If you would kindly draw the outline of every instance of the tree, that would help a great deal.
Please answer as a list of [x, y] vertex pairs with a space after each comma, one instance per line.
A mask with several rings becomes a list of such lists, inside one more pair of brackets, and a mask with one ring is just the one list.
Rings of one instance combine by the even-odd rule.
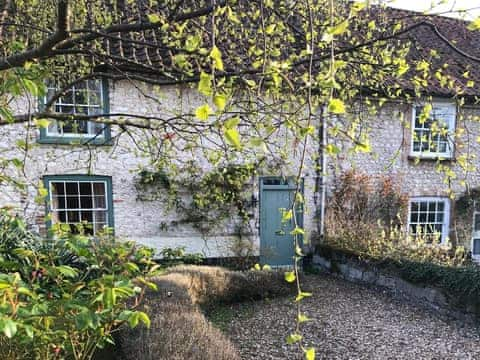
[[[444, 59], [431, 61], [438, 56], [418, 42], [424, 30], [429, 31], [454, 53], [463, 52], [439, 30], [434, 17], [389, 9], [379, 5], [370, 6], [369, 2], [332, 1], [236, 0], [146, 1], [70, 0], [24, 1], [5, 0], [1, 3], [0, 38], [3, 53], [0, 62], [0, 125], [25, 122], [28, 127], [46, 127], [51, 120], [70, 121], [73, 115], [54, 111], [51, 105], [74, 85], [84, 80], [100, 77], [131, 82], [144, 97], [162, 106], [160, 93], [165, 86], [196, 89], [202, 100], [196, 108], [150, 114], [118, 113], [75, 115], [76, 119], [118, 125], [118, 136], [134, 137], [137, 130], [149, 134], [134, 145], [151, 159], [152, 166], [162, 168], [181, 151], [201, 152], [214, 165], [233, 160], [240, 152], [244, 161], [256, 162], [265, 157], [285, 164], [294, 150], [299, 153], [299, 164], [295, 169], [298, 178], [302, 176], [308, 149], [317, 150], [317, 192], [323, 191], [322, 174], [325, 170], [323, 159], [340, 151], [334, 142], [327, 143], [325, 135], [350, 141], [355, 151], [369, 152], [368, 132], [358, 130], [368, 112], [374, 111], [386, 100], [411, 98], [426, 93], [433, 81], [439, 82], [447, 94], [473, 95], [469, 90], [476, 87], [467, 76], [461, 84], [443, 69]], [[57, 92], [50, 94], [43, 110], [36, 109], [36, 97], [46, 95], [45, 82], [53, 78], [60, 84]], [[29, 99], [23, 113], [14, 112], [12, 100], [20, 96]], [[22, 159], [4, 159], [2, 167], [23, 169]], [[21, 181], [4, 170], [3, 179], [19, 185]], [[299, 341], [301, 314], [299, 309], [297, 332], [289, 341]], [[18, 146], [26, 155], [33, 145], [21, 141]], [[150, 85], [159, 95], [143, 92], [141, 83]], [[474, 55], [462, 54], [473, 64], [479, 61]], [[287, 280], [298, 281], [298, 274], [290, 273]], [[295, 237], [302, 236], [303, 230], [295, 226]], [[285, 136], [288, 140], [279, 145], [278, 136]], [[478, 29], [478, 21], [473, 21], [471, 31]], [[305, 296], [299, 284], [299, 300]], [[296, 212], [283, 214], [287, 220]], [[307, 357], [311, 356], [311, 350], [304, 349]], [[296, 196], [292, 209], [301, 198]]]

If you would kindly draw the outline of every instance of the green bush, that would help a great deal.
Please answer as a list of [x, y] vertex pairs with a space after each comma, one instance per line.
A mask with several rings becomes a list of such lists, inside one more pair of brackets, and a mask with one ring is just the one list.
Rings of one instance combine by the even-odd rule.
[[55, 240], [41, 239], [28, 232], [20, 219], [11, 216], [6, 212], [2, 212], [0, 219], [0, 322], [0, 359], [90, 359], [96, 350], [113, 341], [112, 332], [124, 322], [133, 327], [142, 322], [148, 325], [150, 321], [146, 313], [127, 307], [127, 299], [136, 304], [148, 286], [155, 288], [155, 284], [148, 282], [147, 277], [155, 271], [156, 266], [152, 260], [153, 251], [127, 242], [118, 242], [109, 235], [93, 240], [82, 236], [59, 232]]

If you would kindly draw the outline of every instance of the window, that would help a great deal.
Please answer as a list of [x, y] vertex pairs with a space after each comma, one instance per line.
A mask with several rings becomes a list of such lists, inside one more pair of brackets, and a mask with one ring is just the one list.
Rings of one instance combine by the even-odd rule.
[[[51, 121], [47, 129], [41, 129], [40, 138], [40, 142], [47, 143], [82, 143], [103, 144], [110, 140], [110, 131], [109, 127], [103, 124], [90, 121], [75, 119], [75, 114], [90, 115], [108, 113], [108, 97], [106, 84], [100, 80], [95, 80], [86, 80], [75, 85], [63, 96], [59, 98], [53, 103], [52, 108], [55, 112], [67, 114], [72, 114], [72, 120], [58, 121]], [[42, 104], [45, 105], [59, 89], [54, 83], [47, 84], [47, 94], [42, 100]]]
[[449, 226], [449, 215], [450, 207], [449, 200], [445, 198], [413, 198], [410, 202], [409, 225], [409, 231], [411, 236], [417, 239], [422, 239], [429, 243], [441, 243], [445, 242], [448, 236]]
[[473, 226], [472, 245], [472, 258], [475, 260], [479, 261], [480, 259], [480, 203], [477, 201], [475, 201], [474, 204]]
[[45, 185], [48, 190], [49, 194], [48, 208], [51, 220], [49, 225], [56, 224], [69, 224], [71, 233], [78, 233], [82, 230], [85, 234], [92, 235], [96, 235], [106, 227], [113, 227], [113, 222], [111, 178], [102, 176], [51, 176], [45, 177]]
[[456, 109], [455, 104], [449, 103], [436, 103], [419, 106], [414, 106], [413, 111], [412, 136], [412, 141], [411, 152], [413, 156], [424, 158], [452, 158], [454, 148], [453, 137], [455, 126]]

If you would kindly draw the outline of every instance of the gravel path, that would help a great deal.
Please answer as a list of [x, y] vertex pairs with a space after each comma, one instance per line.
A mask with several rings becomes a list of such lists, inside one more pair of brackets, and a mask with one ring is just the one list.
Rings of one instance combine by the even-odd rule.
[[[377, 290], [359, 286], [328, 275], [308, 275], [303, 281], [314, 293], [313, 297], [303, 301], [303, 310], [313, 321], [304, 326], [304, 332], [307, 345], [316, 347], [317, 359], [480, 359], [480, 328], [442, 319], [427, 310], [406, 302], [393, 299], [387, 294]], [[233, 308], [233, 318], [227, 326], [226, 332], [237, 346], [243, 359], [299, 359], [297, 347], [285, 345], [285, 336], [291, 331], [295, 312], [291, 299], [276, 299], [256, 303], [236, 305]]]

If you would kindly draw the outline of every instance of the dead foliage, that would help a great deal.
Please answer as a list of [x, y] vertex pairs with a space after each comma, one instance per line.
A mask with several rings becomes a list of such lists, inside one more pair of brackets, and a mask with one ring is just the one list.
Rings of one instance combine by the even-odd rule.
[[272, 271], [257, 271], [237, 272], [218, 267], [202, 266], [179, 266], [171, 269], [165, 274], [151, 280], [158, 285], [158, 291], [150, 291], [146, 294], [143, 309], [151, 316], [151, 328], [139, 327], [133, 330], [125, 328], [121, 329], [117, 338], [118, 358], [124, 360], [190, 359], [215, 360], [235, 360], [239, 357], [232, 343], [216, 328], [209, 323], [201, 311], [210, 309], [217, 305], [284, 295], [293, 294], [294, 288], [284, 281], [282, 272]]

